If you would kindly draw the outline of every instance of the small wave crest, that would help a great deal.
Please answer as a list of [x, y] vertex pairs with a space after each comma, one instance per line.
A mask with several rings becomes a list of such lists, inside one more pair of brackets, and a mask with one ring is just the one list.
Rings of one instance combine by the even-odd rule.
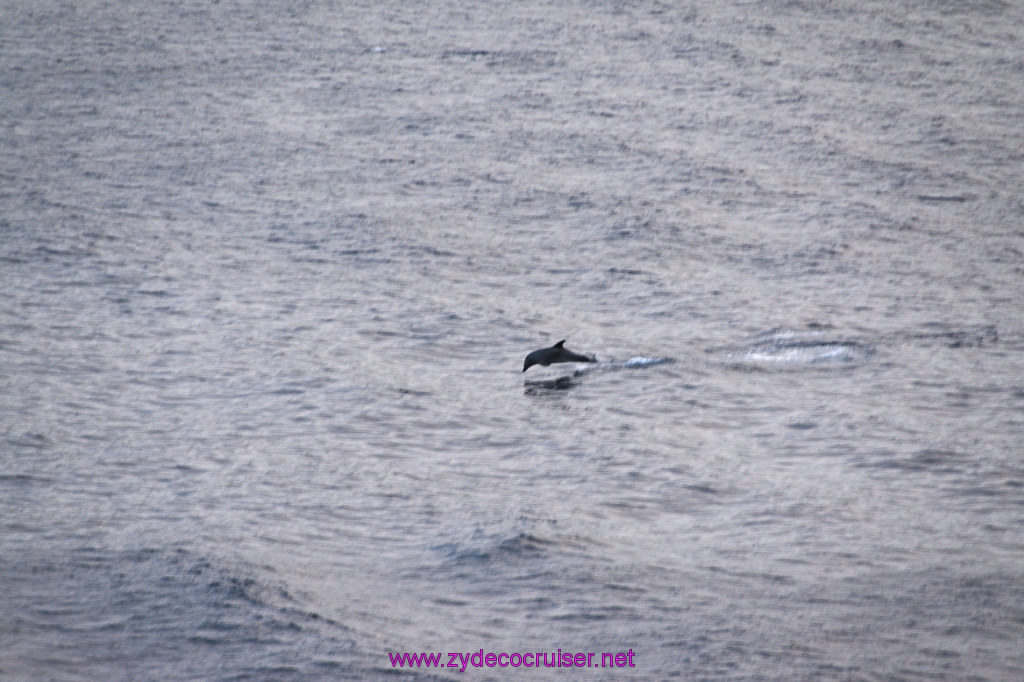
[[669, 357], [655, 357], [635, 356], [623, 361], [599, 359], [592, 364], [583, 367], [575, 371], [574, 376], [578, 376], [595, 371], [601, 371], [645, 368], [664, 364], [674, 362], [674, 359]]
[[475, 538], [459, 543], [448, 543], [436, 548], [456, 563], [508, 561], [524, 558], [536, 558], [546, 553], [548, 546], [554, 542], [529, 532], [522, 531], [507, 536], [489, 535]]
[[854, 364], [865, 360], [873, 352], [869, 347], [854, 341], [826, 339], [821, 332], [804, 332], [774, 331], [760, 335], [746, 348], [727, 351], [725, 355], [727, 361], [745, 365], [774, 366], [833, 366]]
[[672, 362], [672, 358], [662, 357], [654, 357], [656, 358], [638, 356], [629, 359], [623, 363], [619, 363], [623, 368], [646, 367], [658, 365]]

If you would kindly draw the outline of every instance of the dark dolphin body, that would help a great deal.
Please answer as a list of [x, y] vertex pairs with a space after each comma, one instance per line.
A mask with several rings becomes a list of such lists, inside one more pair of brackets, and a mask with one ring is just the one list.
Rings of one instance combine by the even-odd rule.
[[568, 350], [563, 347], [564, 339], [550, 347], [537, 350], [528, 354], [525, 360], [524, 365], [523, 372], [533, 365], [548, 366], [555, 363], [572, 362], [595, 362], [593, 358]]

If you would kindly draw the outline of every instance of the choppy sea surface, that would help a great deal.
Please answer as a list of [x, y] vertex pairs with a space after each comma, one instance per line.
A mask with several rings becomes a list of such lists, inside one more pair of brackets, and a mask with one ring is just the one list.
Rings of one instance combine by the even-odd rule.
[[[1024, 9], [1019, 2], [933, 0], [804, 2], [149, 2], [6, 0], [0, 7], [0, 678], [7, 680], [268, 680], [405, 679], [1024, 680]], [[633, 669], [393, 669], [387, 652], [556, 652], [635, 652]], [[562, 340], [597, 363], [521, 369], [526, 353]]]

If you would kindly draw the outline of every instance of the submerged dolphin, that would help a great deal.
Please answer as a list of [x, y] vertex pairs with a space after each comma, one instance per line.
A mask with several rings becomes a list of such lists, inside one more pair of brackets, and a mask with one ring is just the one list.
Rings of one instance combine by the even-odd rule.
[[565, 338], [550, 347], [537, 350], [528, 354], [525, 360], [524, 365], [523, 372], [533, 365], [548, 366], [555, 363], [572, 362], [594, 362], [595, 359], [569, 350], [564, 348]]

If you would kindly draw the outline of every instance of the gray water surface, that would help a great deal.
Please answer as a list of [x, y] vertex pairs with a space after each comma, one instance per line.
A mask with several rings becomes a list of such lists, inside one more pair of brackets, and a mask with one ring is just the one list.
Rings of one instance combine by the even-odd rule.
[[[634, 669], [405, 669], [402, 678], [1008, 680], [1024, 678], [1024, 19], [1020, 2], [638, 3], [9, 2], [0, 6], [0, 679], [18, 680], [373, 679], [394, 676], [387, 652], [635, 652]], [[599, 362], [520, 371], [525, 353], [561, 340]]]

